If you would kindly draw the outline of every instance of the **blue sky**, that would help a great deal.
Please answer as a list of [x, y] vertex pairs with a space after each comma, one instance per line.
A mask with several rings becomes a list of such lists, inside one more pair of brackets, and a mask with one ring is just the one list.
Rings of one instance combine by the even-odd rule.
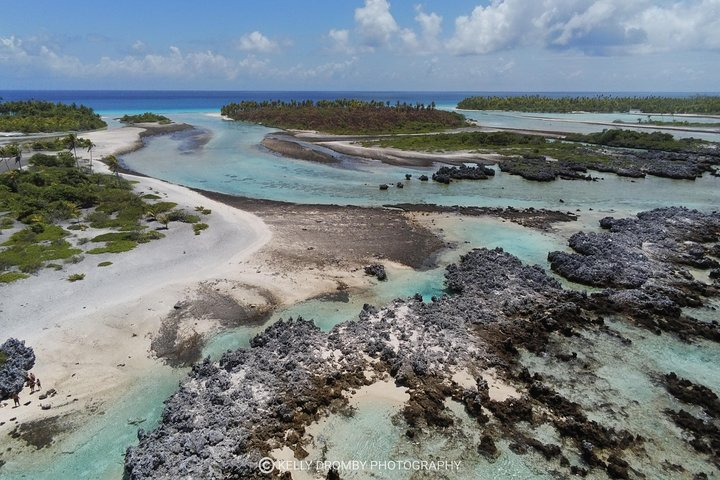
[[0, 89], [221, 89], [244, 90], [463, 90], [486, 91], [717, 91], [720, 74], [720, 0], [338, 0], [188, 1], [182, 0], [66, 1], [5, 1], [0, 6]]

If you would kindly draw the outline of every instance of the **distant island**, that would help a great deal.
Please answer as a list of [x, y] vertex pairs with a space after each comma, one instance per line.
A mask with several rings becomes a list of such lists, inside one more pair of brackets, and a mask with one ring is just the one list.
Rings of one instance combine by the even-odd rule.
[[150, 123], [169, 124], [173, 122], [167, 117], [162, 115], [149, 112], [141, 114], [130, 115], [126, 114], [118, 120], [123, 123], [129, 124], [144, 123]]
[[461, 114], [436, 109], [434, 103], [426, 105], [420, 103], [410, 104], [397, 102], [394, 106], [390, 102], [364, 101], [349, 99], [336, 100], [306, 101], [266, 101], [262, 102], [248, 101], [227, 104], [220, 109], [223, 115], [236, 120], [246, 121], [284, 129], [314, 130], [335, 134], [364, 134], [421, 133], [458, 128], [468, 125]]
[[44, 133], [93, 130], [107, 127], [107, 125], [92, 108], [82, 105], [57, 103], [34, 100], [0, 102], [0, 132]]
[[481, 96], [469, 97], [462, 100], [457, 105], [459, 109], [474, 110], [490, 110], [557, 113], [585, 112], [602, 113], [641, 113], [690, 114], [715, 115], [720, 114], [720, 96], [695, 96], [680, 98], [663, 97], [659, 96], [641, 97], [616, 97], [608, 95], [602, 95], [591, 97], [585, 97], [581, 96], [552, 98], [538, 95], [525, 95], [523, 96]]

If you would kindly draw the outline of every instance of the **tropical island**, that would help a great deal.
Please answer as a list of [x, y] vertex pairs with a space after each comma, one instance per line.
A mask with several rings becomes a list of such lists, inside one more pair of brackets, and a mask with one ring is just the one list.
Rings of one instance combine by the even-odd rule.
[[262, 124], [267, 126], [288, 129], [313, 130], [335, 134], [382, 134], [431, 132], [464, 127], [468, 124], [462, 115], [452, 112], [437, 109], [434, 103], [426, 105], [420, 103], [410, 104], [397, 102], [394, 106], [390, 102], [364, 101], [353, 99], [335, 99], [337, 100], [303, 101], [272, 101], [258, 102], [245, 100], [238, 103], [231, 103], [222, 107], [221, 112], [224, 116], [237, 120]]
[[0, 131], [9, 132], [34, 133], [43, 133], [77, 131], [85, 131], [103, 128], [108, 126], [92, 108], [82, 105], [57, 103], [35, 100], [13, 101], [0, 103]]
[[469, 97], [462, 100], [457, 105], [458, 109], [475, 110], [500, 110], [505, 111], [559, 113], [585, 112], [604, 113], [630, 112], [678, 114], [720, 115], [720, 96], [665, 97], [658, 96], [638, 97], [623, 97], [607, 95], [600, 95], [592, 97], [562, 97], [556, 98], [538, 95], [524, 95], [522, 96], [483, 96]]
[[[698, 321], [689, 310], [711, 305], [718, 298], [720, 221], [718, 214], [678, 207], [638, 209], [637, 215], [617, 201], [595, 213], [596, 204], [559, 194], [602, 190], [603, 184], [537, 184], [520, 180], [601, 180], [596, 172], [614, 172], [607, 182], [635, 193], [644, 187], [707, 188], [719, 163], [716, 143], [662, 133], [614, 129], [588, 134], [522, 132], [467, 125], [459, 114], [424, 106], [342, 100], [322, 102], [267, 102], [225, 105], [225, 116], [300, 132], [272, 132], [266, 137], [311, 150], [307, 157], [278, 158], [251, 144], [223, 142], [206, 152], [203, 142], [186, 142], [187, 163], [174, 161], [186, 135], [168, 136], [165, 150], [154, 150], [147, 133], [162, 127], [139, 125], [4, 146], [7, 159], [21, 150], [39, 152], [0, 177], [0, 224], [7, 239], [0, 247], [0, 273], [5, 291], [3, 313], [27, 323], [13, 322], [0, 352], [0, 370], [14, 368], [5, 397], [20, 390], [26, 404], [0, 412], [14, 449], [0, 453], [1, 473], [17, 471], [17, 459], [47, 448], [66, 459], [65, 438], [91, 423], [105, 421], [130, 432], [124, 464], [125, 478], [193, 477], [268, 478], [258, 467], [262, 458], [314, 460], [338, 453], [324, 435], [334, 435], [333, 421], [353, 422], [367, 414], [367, 405], [391, 404], [392, 416], [379, 418], [414, 455], [439, 439], [456, 442], [463, 461], [489, 469], [498, 459], [541, 464], [543, 471], [622, 478], [683, 470], [700, 474], [718, 459], [715, 426], [720, 410], [709, 381], [653, 360], [652, 342], [663, 342], [682, 354], [720, 339], [716, 323]], [[204, 176], [191, 189], [124, 170], [119, 152], [134, 149], [142, 162], [168, 161], [174, 171], [203, 158], [208, 169], [218, 151], [233, 152], [223, 166], [222, 185], [264, 184], [255, 177], [257, 161], [286, 168], [290, 182], [274, 176], [284, 189], [320, 187], [321, 175], [332, 177], [332, 191], [353, 185], [363, 201], [376, 195], [383, 202], [355, 205], [291, 203], [284, 199], [251, 198], [206, 190]], [[637, 402], [635, 390], [614, 383], [613, 361], [645, 369], [636, 374], [652, 401]], [[28, 398], [22, 384], [31, 367], [54, 392]], [[519, 207], [501, 194], [504, 188], [554, 197]], [[247, 340], [206, 353], [214, 334], [239, 332]], [[216, 116], [211, 124], [225, 141], [242, 130]], [[508, 251], [484, 245], [495, 231], [507, 235]], [[394, 181], [381, 192], [365, 179], [379, 172]], [[149, 413], [147, 396], [167, 401], [162, 415]], [[115, 420], [113, 407], [124, 402], [142, 407]], [[664, 420], [658, 441], [653, 435], [643, 414]], [[299, 318], [293, 305], [309, 304], [314, 321]], [[452, 204], [454, 189], [464, 189], [471, 205]], [[492, 195], [508, 200], [507, 208], [482, 205]], [[334, 153], [343, 154], [343, 164], [316, 165]], [[422, 290], [426, 272], [437, 274], [432, 291]], [[403, 195], [421, 192], [423, 201], [396, 203]], [[400, 291], [395, 279], [409, 276], [414, 280]], [[85, 146], [104, 161], [87, 163]], [[523, 248], [540, 250], [541, 257], [523, 257]], [[43, 301], [18, 301], [27, 290]], [[698, 180], [693, 182], [648, 178], [631, 184], [644, 176]], [[331, 317], [338, 308], [350, 311], [348, 318]], [[631, 207], [648, 203], [642, 190]], [[203, 233], [212, 210], [212, 228]], [[87, 455], [80, 446], [71, 456]]]
[[151, 123], [158, 123], [163, 125], [173, 123], [168, 117], [150, 112], [146, 112], [142, 114], [132, 114], [134, 115], [127, 114], [120, 117], [119, 121], [126, 124]]

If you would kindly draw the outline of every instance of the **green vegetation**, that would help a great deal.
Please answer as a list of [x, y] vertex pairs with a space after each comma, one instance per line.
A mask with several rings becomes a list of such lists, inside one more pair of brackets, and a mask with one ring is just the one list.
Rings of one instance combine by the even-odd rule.
[[173, 122], [169, 118], [162, 115], [157, 114], [149, 112], [146, 112], [142, 114], [131, 115], [127, 115], [127, 114], [120, 118], [120, 122], [132, 124], [137, 123], [152, 123], [169, 124]]
[[204, 223], [197, 223], [193, 224], [193, 230], [195, 234], [196, 235], [200, 235], [201, 231], [205, 230], [210, 227], [209, 226], [208, 224]]
[[14, 226], [14, 222], [12, 218], [6, 217], [2, 217], [0, 220], [0, 230], [13, 228], [12, 227]]
[[613, 123], [622, 125], [625, 124], [631, 124], [635, 123], [644, 125], [659, 126], [668, 126], [691, 127], [720, 127], [720, 122], [716, 123], [700, 122], [692, 122], [684, 120], [682, 121], [675, 120], [671, 121], [664, 121], [648, 119], [649, 120], [643, 120], [642, 118], [638, 118], [637, 122], [627, 122], [620, 120], [614, 120]]
[[668, 151], [675, 152], [697, 152], [702, 151], [704, 147], [708, 146], [709, 142], [700, 139], [692, 138], [685, 138], [675, 139], [670, 133], [652, 132], [639, 132], [631, 130], [615, 129], [608, 129], [601, 132], [586, 134], [570, 134], [566, 135], [566, 140], [571, 141], [625, 148], [633, 148]]
[[452, 134], [447, 133], [428, 135], [398, 136], [384, 138], [376, 141], [364, 142], [364, 145], [378, 145], [382, 147], [389, 147], [407, 150], [435, 151], [458, 150], [478, 150], [490, 152], [497, 151], [498, 147], [508, 148], [519, 147], [535, 147], [546, 144], [546, 140], [543, 136], [521, 134], [508, 132], [463, 132]]
[[0, 159], [4, 162], [7, 169], [10, 169], [9, 161], [12, 160], [16, 166], [20, 166], [22, 156], [21, 155], [21, 147], [16, 143], [12, 143], [4, 146], [0, 146]]
[[[7, 360], [7, 355], [2, 351], [0, 351], [0, 366], [2, 366]], [[0, 275], [0, 283], [3, 283], [1, 277]]]
[[[0, 273], [5, 282], [21, 279], [44, 268], [62, 268], [58, 259], [68, 263], [80, 263], [84, 254], [118, 253], [130, 250], [139, 244], [165, 237], [162, 233], [149, 229], [143, 224], [149, 211], [164, 212], [166, 222], [177, 221], [192, 223], [199, 222], [199, 216], [177, 209], [174, 202], [148, 203], [133, 192], [131, 183], [117, 176], [87, 172], [77, 168], [71, 154], [66, 150], [55, 155], [35, 154], [30, 160], [30, 166], [23, 170], [12, 170], [0, 174], [0, 211], [7, 212], [0, 219], [0, 228], [12, 228], [18, 221], [25, 226], [0, 245]], [[116, 231], [89, 238], [82, 238], [69, 241], [70, 231], [84, 231], [89, 228], [112, 229]], [[91, 242], [104, 243], [85, 252], [80, 247]], [[73, 223], [65, 229], [57, 223], [77, 220], [82, 218], [82, 223]]]
[[197, 206], [196, 208], [195, 206], [195, 211], [200, 213], [204, 215], [208, 215], [212, 213], [212, 210], [206, 208], [202, 206]]
[[83, 273], [74, 273], [76, 274], [72, 274], [66, 279], [70, 282], [74, 282], [82, 280], [85, 278], [85, 274]]
[[105, 233], [92, 238], [91, 242], [109, 242], [122, 240], [133, 241], [139, 243], [147, 243], [153, 240], [164, 238], [164, 234], [153, 230], [141, 232], [139, 231], [119, 232]]
[[711, 143], [703, 140], [692, 138], [675, 139], [671, 134], [656, 132], [638, 132], [630, 130], [611, 129], [591, 134], [567, 134], [564, 141], [548, 139], [539, 135], [530, 135], [508, 132], [464, 132], [453, 134], [418, 135], [408, 136], [395, 136], [362, 143], [367, 146], [375, 145], [406, 150], [431, 151], [473, 150], [482, 153], [499, 153], [507, 155], [543, 155], [558, 159], [569, 159], [581, 153], [586, 156], [591, 153], [595, 160], [604, 157], [601, 152], [583, 144], [592, 144], [623, 148], [631, 148], [677, 152], [702, 152]]
[[23, 273], [15, 272], [7, 272], [3, 273], [0, 273], [0, 283], [10, 283], [19, 280], [24, 279], [29, 277], [29, 275]]
[[607, 95], [601, 95], [593, 97], [569, 97], [553, 98], [537, 95], [503, 97], [499, 96], [472, 97], [466, 98], [458, 103], [458, 108], [476, 110], [491, 110], [558, 113], [566, 113], [580, 111], [606, 113], [638, 111], [648, 113], [662, 113], [711, 114], [720, 114], [720, 96], [695, 96], [680, 98], [674, 98], [654, 96], [646, 97], [615, 97]]
[[89, 107], [73, 104], [69, 105], [65, 104], [33, 100], [27, 101], [0, 102], [0, 131], [8, 131], [28, 133], [68, 131], [85, 131], [107, 127], [106, 123]]
[[107, 242], [104, 247], [99, 247], [88, 250], [86, 253], [91, 254], [118, 253], [129, 251], [135, 248], [139, 244], [135, 241], [127, 240], [116, 240]]
[[186, 212], [182, 210], [171, 210], [167, 215], [170, 221], [175, 221], [192, 224], [200, 221], [200, 217], [196, 215]]
[[59, 226], [36, 223], [12, 235], [9, 240], [1, 245], [4, 249], [0, 253], [0, 272], [15, 267], [22, 273], [35, 273], [43, 267], [44, 262], [61, 259], [67, 259], [82, 251], [74, 247], [63, 238], [70, 234]]
[[284, 102], [278, 101], [267, 102], [243, 101], [222, 106], [221, 114], [236, 120], [246, 121], [286, 129], [316, 130], [336, 134], [422, 133], [462, 127], [467, 125], [463, 116], [456, 113], [436, 109], [434, 105], [396, 103], [393, 107], [388, 103], [373, 101], [367, 102], [349, 99], [314, 101], [309, 100]]
[[113, 262], [109, 261], [105, 261], [98, 263], [97, 267], [104, 267], [109, 266], [113, 264]]
[[157, 195], [153, 194], [146, 194], [141, 197], [142, 198], [148, 200], [157, 200], [161, 199], [161, 197]]

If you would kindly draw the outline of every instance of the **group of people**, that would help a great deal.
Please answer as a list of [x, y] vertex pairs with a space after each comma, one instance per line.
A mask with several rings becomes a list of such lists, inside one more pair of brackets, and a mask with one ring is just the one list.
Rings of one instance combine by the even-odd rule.
[[[39, 391], [41, 388], [41, 383], [39, 379], [31, 371], [26, 377], [25, 386], [30, 387], [31, 391], [30, 393], [33, 394], [37, 390]], [[18, 393], [15, 393], [12, 397], [15, 407], [20, 407], [20, 402]]]

